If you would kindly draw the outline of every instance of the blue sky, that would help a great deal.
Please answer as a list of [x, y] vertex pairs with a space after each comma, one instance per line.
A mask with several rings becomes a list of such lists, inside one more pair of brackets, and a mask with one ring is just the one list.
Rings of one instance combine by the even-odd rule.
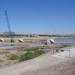
[[13, 32], [20, 33], [42, 33], [57, 34], [67, 34], [65, 33], [70, 34], [75, 34], [75, 0], [0, 0], [0, 32], [3, 32], [8, 31], [7, 24], [4, 11], [7, 9], [8, 13], [9, 21], [10, 21], [11, 29]]

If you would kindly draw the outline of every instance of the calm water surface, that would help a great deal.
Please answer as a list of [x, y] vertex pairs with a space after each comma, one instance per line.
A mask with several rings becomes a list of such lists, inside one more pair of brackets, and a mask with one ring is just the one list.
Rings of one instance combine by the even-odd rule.
[[56, 38], [55, 41], [55, 43], [70, 43], [75, 44], [75, 38]]

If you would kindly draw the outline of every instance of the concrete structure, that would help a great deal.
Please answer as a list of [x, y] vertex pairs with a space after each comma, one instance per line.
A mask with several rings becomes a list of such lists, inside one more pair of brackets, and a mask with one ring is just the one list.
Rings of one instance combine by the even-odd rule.
[[44, 40], [45, 39], [41, 40], [40, 41], [42, 45], [47, 45], [54, 44], [55, 43], [54, 39], [46, 39]]
[[[11, 39], [15, 42], [29, 42], [33, 41], [46, 40], [48, 43], [48, 41], [51, 42], [52, 38], [54, 41], [54, 38], [50, 37], [16, 37], [10, 38], [6, 37], [0, 37], [0, 42], [10, 42]], [[53, 41], [52, 41], [53, 43], [55, 42]], [[50, 39], [51, 39], [51, 40], [50, 41]]]
[[2, 38], [0, 38], [0, 42], [4, 42], [4, 39]]

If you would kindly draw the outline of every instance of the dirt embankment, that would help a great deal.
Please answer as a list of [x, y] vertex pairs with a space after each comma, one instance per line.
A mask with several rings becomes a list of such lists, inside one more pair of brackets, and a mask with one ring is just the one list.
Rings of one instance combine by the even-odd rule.
[[21, 73], [20, 75], [75, 75], [75, 58], [71, 58], [73, 59], [70, 59], [61, 63], [56, 64], [48, 67], [45, 67], [45, 68], [34, 71], [26, 72]]

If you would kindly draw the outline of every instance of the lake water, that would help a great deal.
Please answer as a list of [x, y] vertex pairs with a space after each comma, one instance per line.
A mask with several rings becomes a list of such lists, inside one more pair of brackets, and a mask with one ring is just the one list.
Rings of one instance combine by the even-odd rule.
[[70, 43], [75, 44], [75, 38], [63, 38], [59, 37], [61, 38], [55, 38], [55, 43], [59, 43], [57, 44], [64, 43]]

